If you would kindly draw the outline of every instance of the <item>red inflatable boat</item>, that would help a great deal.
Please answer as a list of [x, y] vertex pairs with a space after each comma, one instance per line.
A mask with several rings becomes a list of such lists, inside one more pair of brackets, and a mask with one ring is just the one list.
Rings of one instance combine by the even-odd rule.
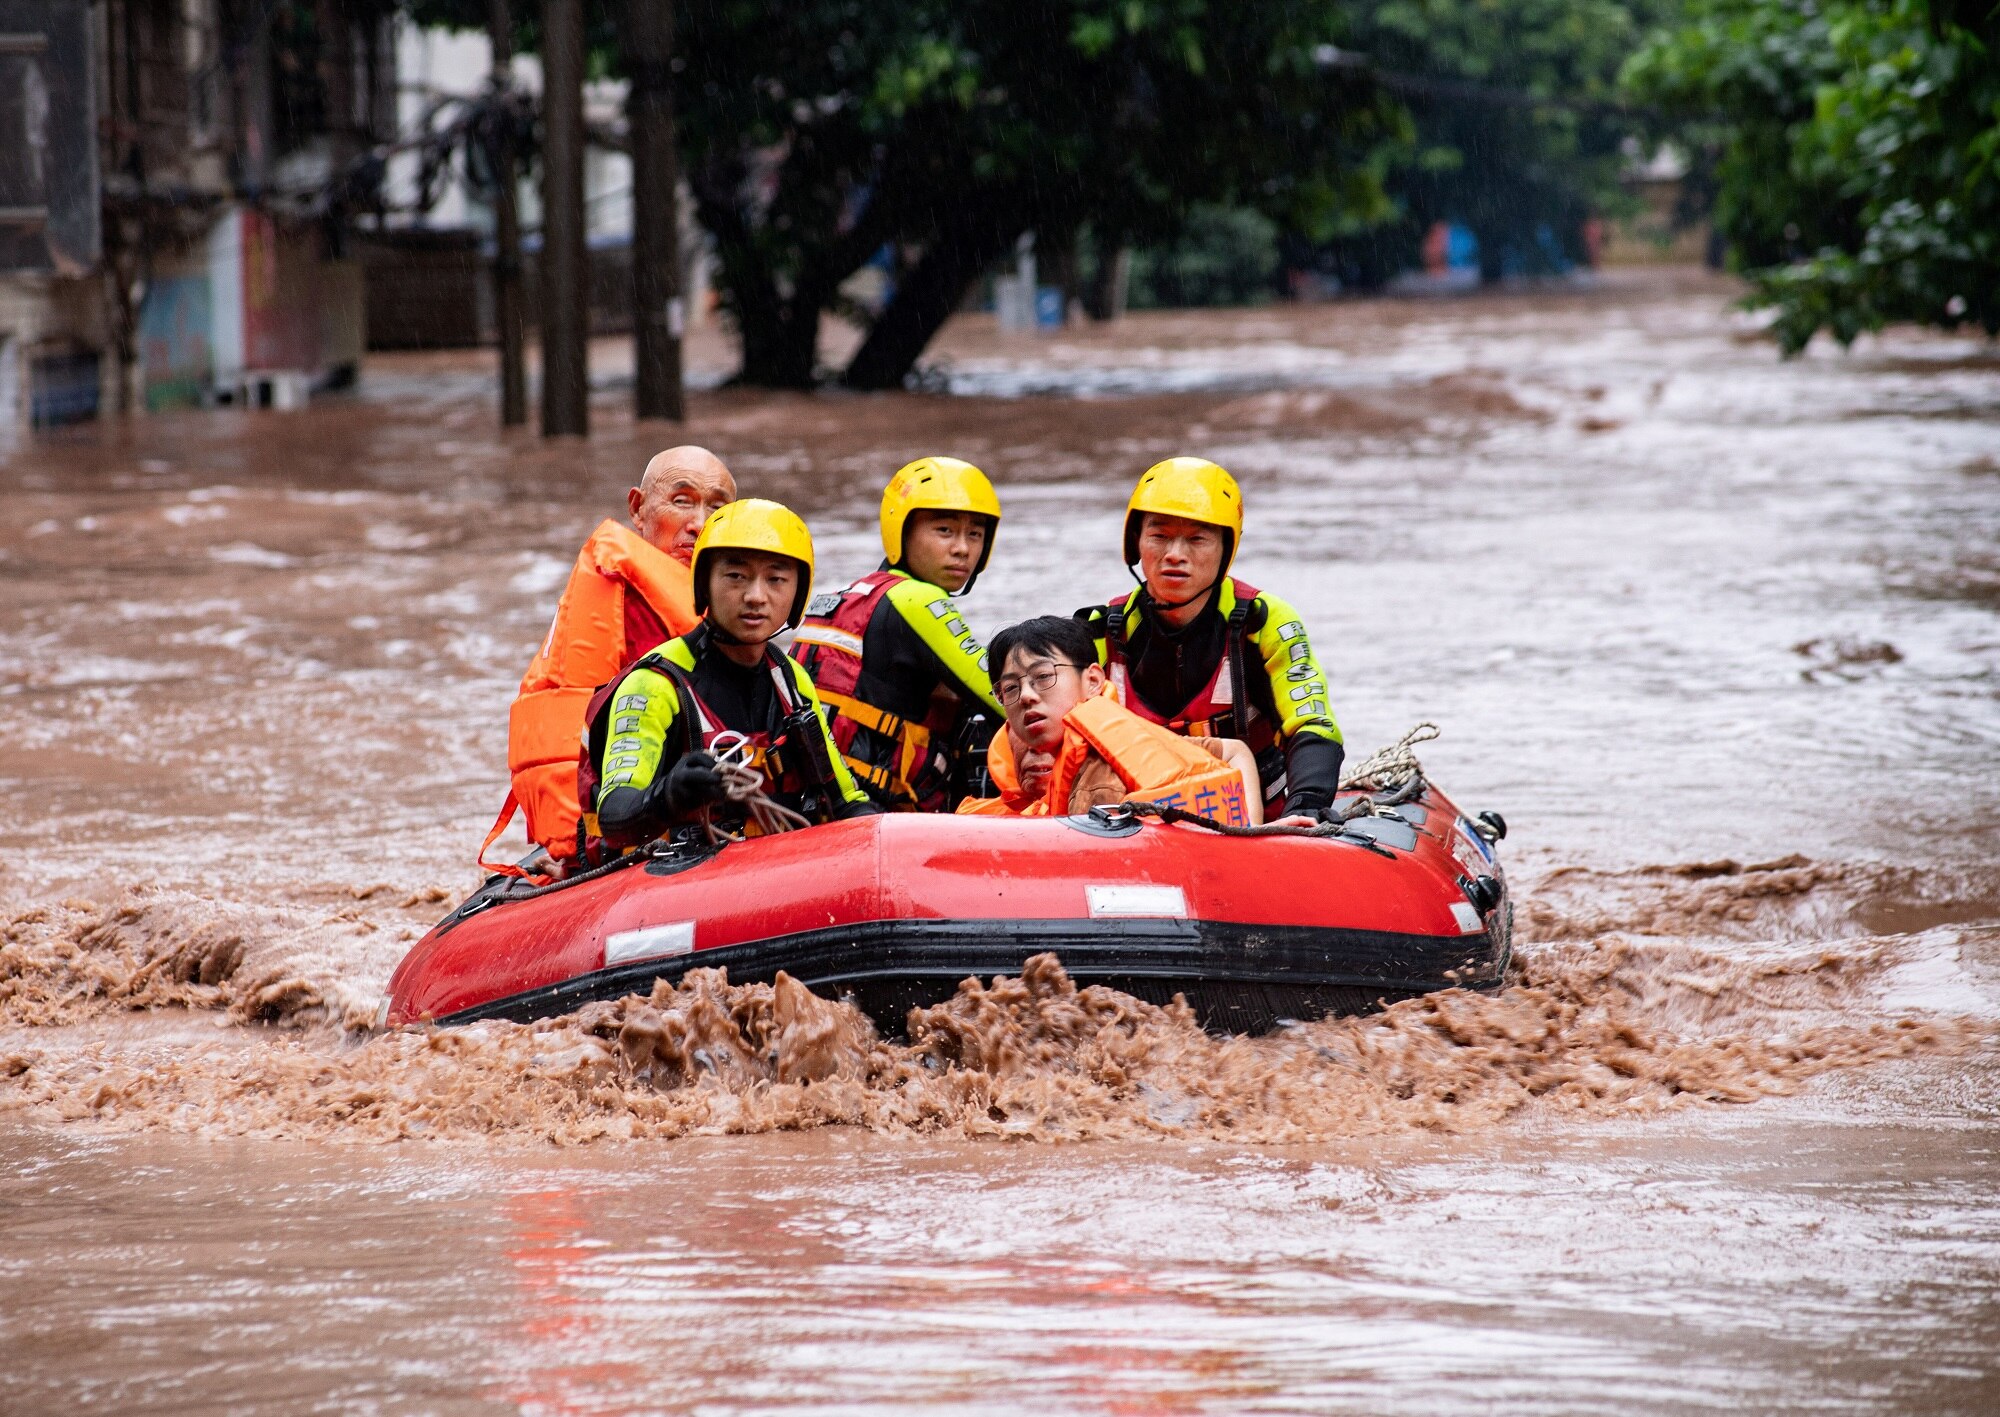
[[505, 877], [492, 878], [413, 948], [392, 977], [385, 1024], [531, 1018], [567, 1012], [588, 1001], [644, 992], [691, 969], [724, 965], [735, 983], [771, 979], [782, 969], [821, 994], [850, 997], [889, 1033], [900, 1033], [910, 1007], [943, 1001], [966, 976], [1016, 973], [1030, 955], [1055, 950], [1077, 984], [1104, 984], [1162, 1004], [1182, 993], [1211, 1030], [1245, 1032], [1448, 987], [1494, 988], [1506, 963], [1511, 909], [1493, 844], [1506, 828], [1493, 813], [1471, 820], [1419, 779], [1394, 800], [1371, 801], [1335, 835], [1236, 837], [1102, 807], [1087, 816], [1020, 820], [904, 814], [859, 819], [720, 847], [661, 844], [600, 873], [538, 889]]

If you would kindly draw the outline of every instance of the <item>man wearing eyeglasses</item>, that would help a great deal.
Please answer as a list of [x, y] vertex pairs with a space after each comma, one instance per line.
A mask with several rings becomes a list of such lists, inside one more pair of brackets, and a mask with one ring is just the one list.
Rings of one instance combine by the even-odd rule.
[[1106, 692], [1108, 681], [1088, 629], [1074, 617], [1035, 617], [999, 632], [990, 645], [991, 662], [999, 667], [993, 686], [1008, 719], [988, 751], [988, 767], [1001, 796], [961, 803], [961, 813], [1015, 816], [1071, 815], [1114, 802], [1145, 800], [1176, 806], [1234, 825], [1262, 823], [1261, 798], [1254, 757], [1239, 740], [1182, 737], [1129, 711]]

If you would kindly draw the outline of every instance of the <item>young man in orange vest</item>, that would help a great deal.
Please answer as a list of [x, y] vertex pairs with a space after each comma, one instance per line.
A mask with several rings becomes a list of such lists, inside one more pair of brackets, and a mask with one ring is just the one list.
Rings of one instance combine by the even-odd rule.
[[1230, 825], [1261, 824], [1261, 795], [1253, 756], [1241, 741], [1183, 737], [1122, 707], [1110, 692], [1088, 628], [1073, 617], [1037, 617], [1001, 631], [992, 642], [996, 692], [1007, 713], [1007, 726], [995, 735], [988, 754], [988, 767], [1001, 796], [961, 803], [960, 813], [1015, 816], [1075, 815], [1109, 803], [1144, 800], [1179, 807]]
[[893, 810], [947, 811], [965, 789], [955, 784], [963, 740], [980, 725], [989, 733], [1000, 712], [989, 682], [985, 649], [968, 628], [955, 603], [988, 564], [1001, 511], [996, 492], [981, 470], [957, 458], [928, 456], [902, 467], [886, 488], [879, 511], [884, 563], [849, 586], [814, 598], [795, 637], [796, 652], [833, 716], [831, 729], [845, 761], [874, 801]]
[[525, 813], [528, 837], [548, 853], [557, 871], [577, 855], [579, 818], [576, 763], [586, 708], [595, 689], [665, 641], [691, 631], [698, 621], [689, 569], [698, 536], [710, 514], [736, 499], [736, 483], [724, 463], [705, 448], [685, 445], [657, 453], [627, 497], [632, 527], [607, 519], [596, 528], [579, 555], [546, 638], [523, 677], [509, 720], [510, 795], [480, 851], [481, 865], [511, 873], [519, 869], [486, 864], [483, 856], [518, 808]]

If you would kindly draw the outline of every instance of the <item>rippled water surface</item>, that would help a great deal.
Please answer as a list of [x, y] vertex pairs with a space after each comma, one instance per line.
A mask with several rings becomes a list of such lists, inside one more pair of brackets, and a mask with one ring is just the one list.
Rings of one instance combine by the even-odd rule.
[[401, 951], [476, 880], [468, 859], [504, 788], [504, 710], [579, 542], [670, 430], [633, 426], [608, 387], [589, 446], [497, 436], [476, 356], [380, 359], [362, 395], [295, 415], [162, 417], [0, 452], [0, 1193], [0, 1411], [577, 1412], [945, 1407], [997, 1411], [1996, 1411], [2000, 1392], [2000, 358], [1978, 343], [1906, 335], [1780, 364], [1706, 280], [1649, 275], [1565, 295], [1148, 316], [1043, 342], [1001, 340], [975, 320], [947, 331], [926, 397], [696, 396], [688, 434], [811, 519], [827, 583], [868, 568], [878, 486], [908, 456], [952, 451], [993, 473], [1007, 505], [995, 561], [967, 608], [981, 627], [1111, 594], [1123, 493], [1156, 456], [1204, 450], [1241, 477], [1251, 520], [1240, 572], [1299, 603], [1327, 660], [1350, 743], [1365, 752], [1425, 718], [1444, 726], [1425, 763], [1461, 802], [1506, 812], [1522, 962], [1509, 988], [1251, 1039], [1209, 1039], [1174, 1013], [1073, 992], [1057, 970], [952, 1002], [930, 1049], [883, 1043], [837, 1003], [714, 982], [541, 1025], [371, 1039], [366, 1028]]

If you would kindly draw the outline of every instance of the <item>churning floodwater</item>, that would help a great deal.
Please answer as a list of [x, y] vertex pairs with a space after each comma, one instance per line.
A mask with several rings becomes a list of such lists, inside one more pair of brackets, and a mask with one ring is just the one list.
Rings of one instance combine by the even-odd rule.
[[[967, 319], [946, 331], [920, 396], [696, 395], [686, 431], [630, 423], [613, 363], [587, 446], [497, 434], [478, 356], [377, 359], [360, 394], [297, 414], [164, 416], [0, 450], [0, 1367], [0, 1411], [519, 1413], [790, 1410], [1992, 1412], [2000, 1402], [2000, 356], [1979, 341], [1902, 334], [1780, 363], [1718, 281], [1654, 274], [1556, 294], [1153, 315], [1037, 341]], [[477, 878], [470, 856], [504, 791], [505, 710], [581, 540], [659, 446], [686, 438], [715, 448], [749, 493], [788, 500], [812, 522], [826, 585], [871, 567], [876, 495], [893, 468], [927, 451], [970, 457], [995, 477], [1007, 508], [992, 568], [965, 604], [981, 629], [1110, 595], [1124, 493], [1158, 456], [1198, 450], [1239, 475], [1250, 522], [1239, 573], [1296, 601], [1310, 621], [1351, 747], [1364, 752], [1434, 720], [1426, 768], [1466, 808], [1502, 810], [1518, 911], [1516, 973], [1497, 996], [1444, 995], [1255, 1039], [1207, 1037], [1181, 1012], [1070, 985], [1055, 961], [966, 989], [889, 1042], [838, 1001], [710, 977], [537, 1025], [375, 1035], [370, 1026], [395, 961]], [[714, 344], [694, 349], [705, 386], [727, 367]]]

